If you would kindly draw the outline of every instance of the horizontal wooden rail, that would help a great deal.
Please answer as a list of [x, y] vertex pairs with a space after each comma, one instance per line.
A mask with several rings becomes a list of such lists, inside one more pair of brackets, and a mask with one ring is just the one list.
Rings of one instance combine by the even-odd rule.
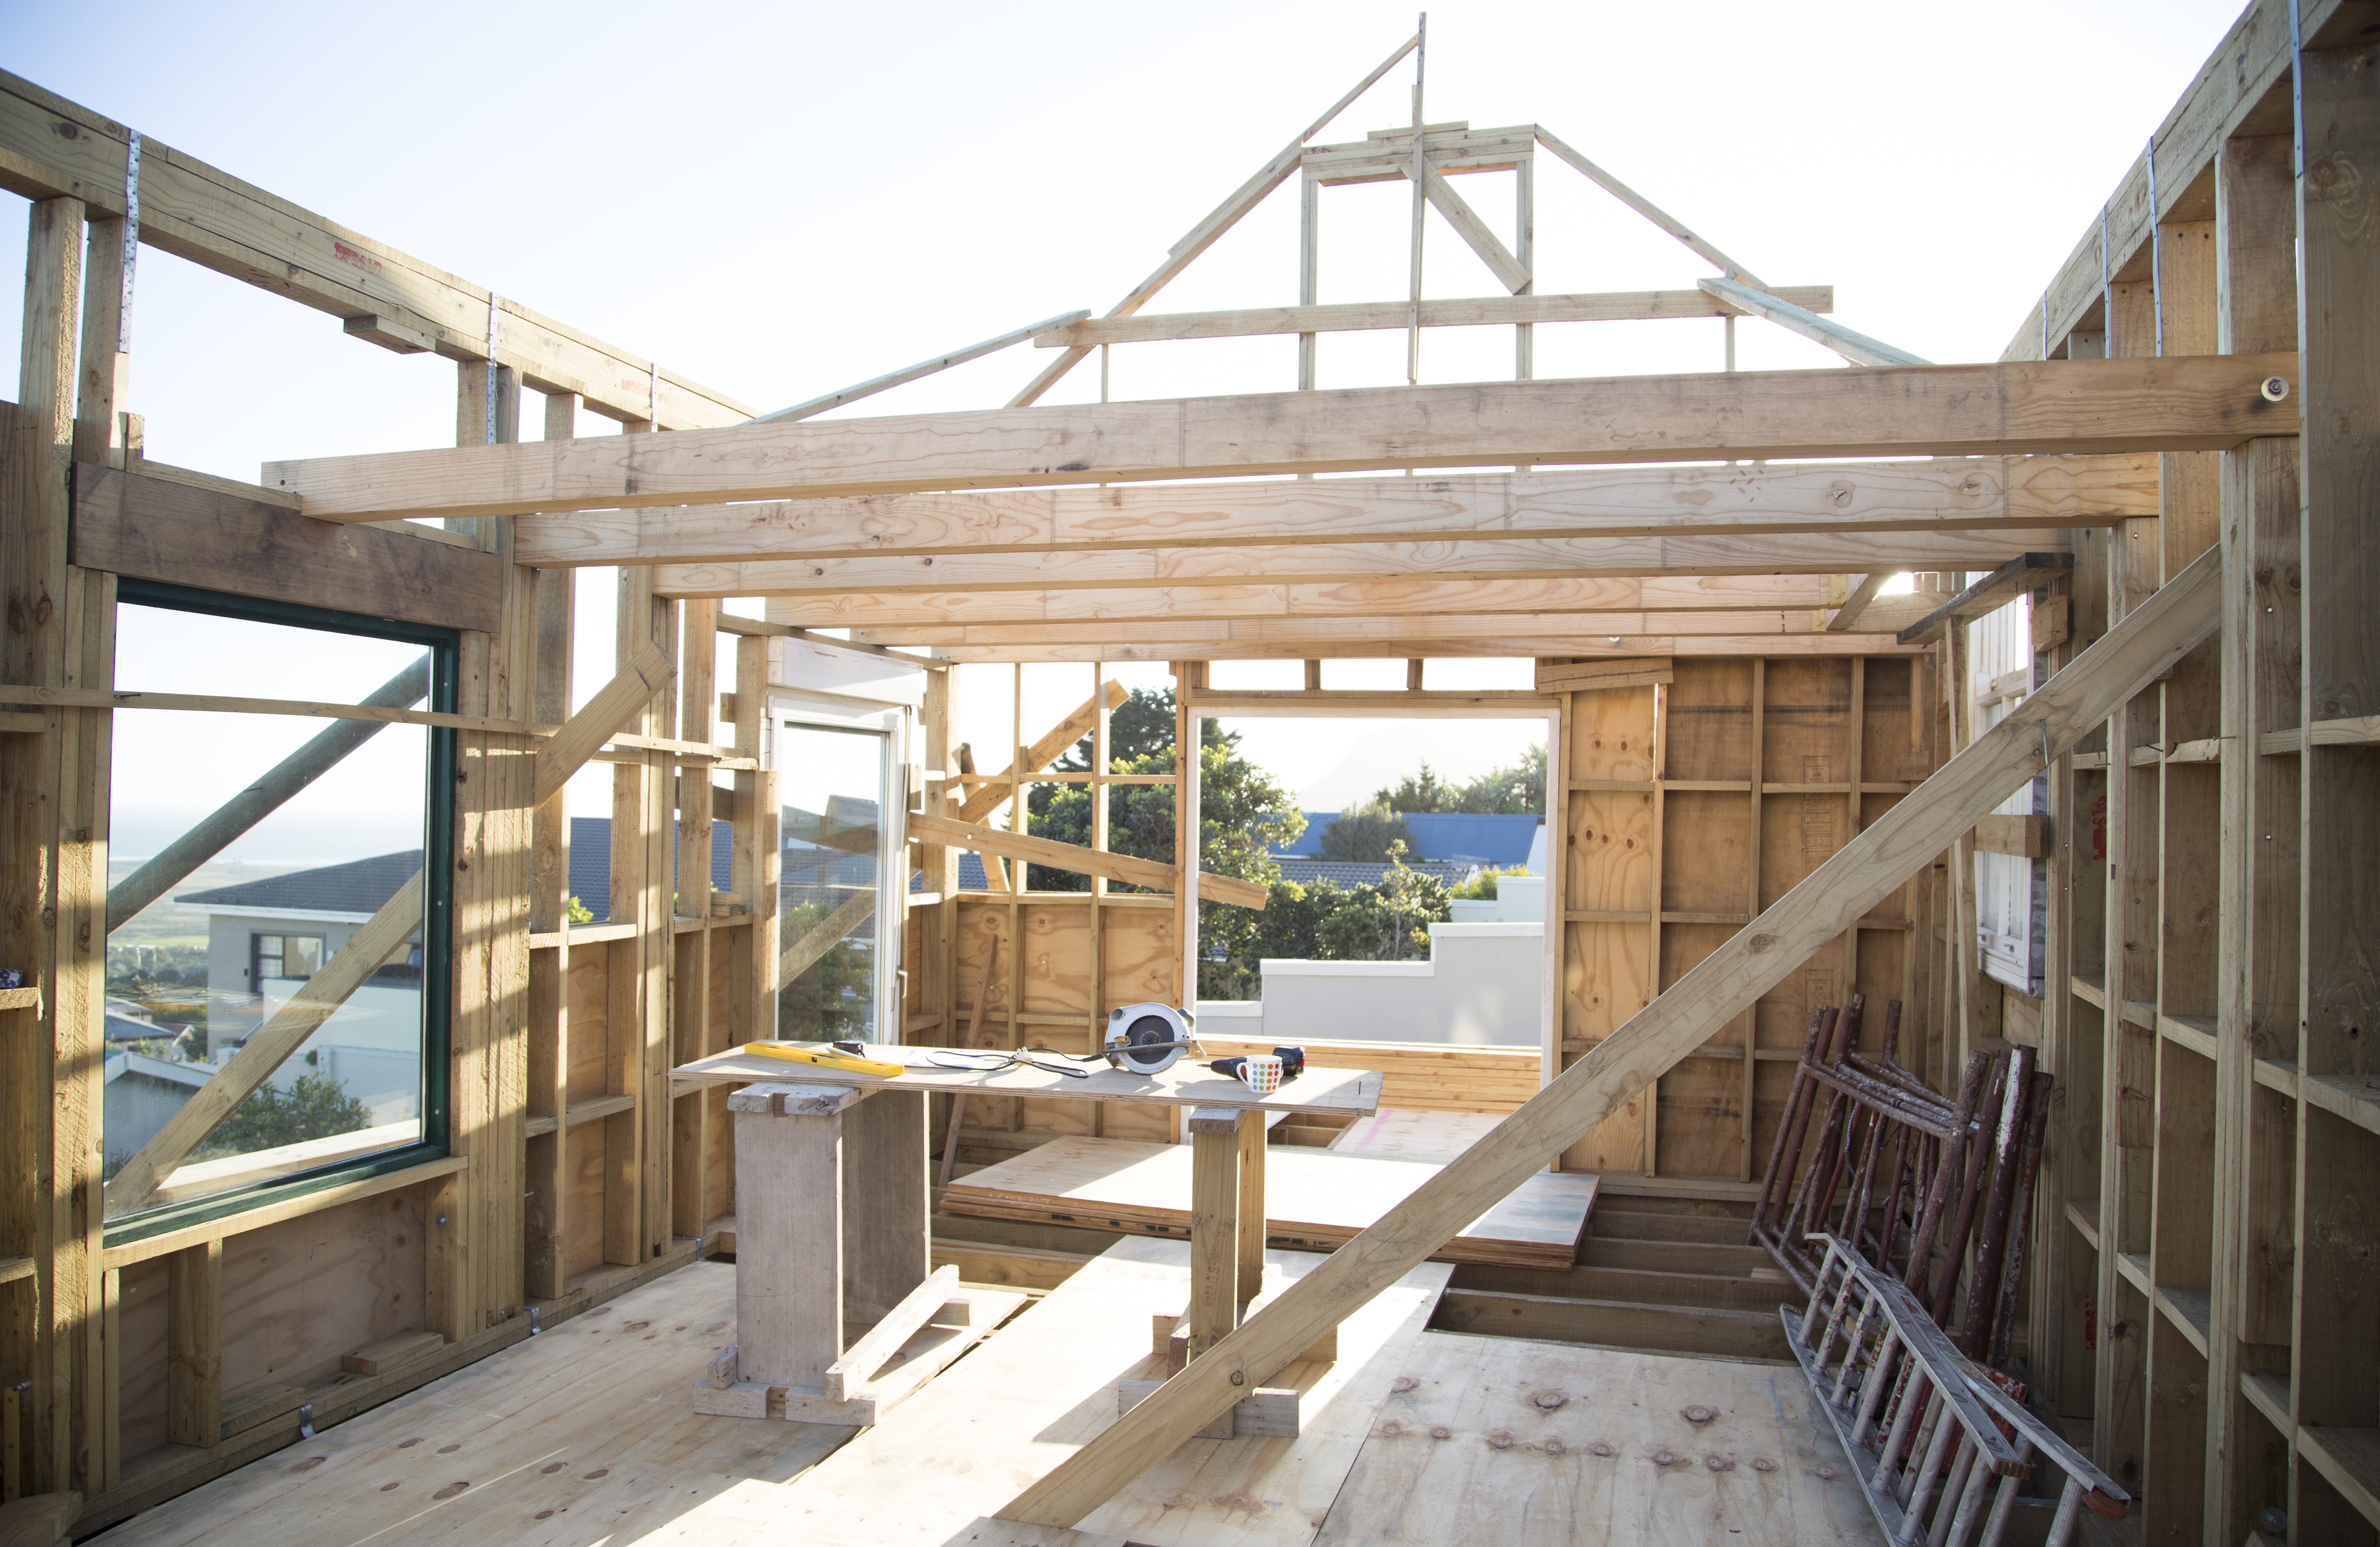
[[1305, 392], [780, 424], [321, 458], [267, 464], [262, 482], [299, 494], [306, 515], [330, 520], [370, 520], [948, 490], [1546, 462], [1616, 463], [1858, 457], [2217, 450], [2299, 430], [2298, 394], [2269, 402], [2260, 390], [2269, 376], [2297, 382], [2294, 353], [1655, 376]]

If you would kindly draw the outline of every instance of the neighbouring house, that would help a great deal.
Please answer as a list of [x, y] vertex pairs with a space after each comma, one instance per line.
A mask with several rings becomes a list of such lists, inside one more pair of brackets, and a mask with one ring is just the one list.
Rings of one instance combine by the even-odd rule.
[[[296, 993], [422, 867], [422, 850], [411, 849], [176, 896], [176, 903], [206, 915], [209, 922], [207, 1053], [215, 1063], [239, 1045]], [[366, 1104], [375, 1125], [400, 1121], [419, 1115], [421, 1085], [421, 956], [418, 931], [276, 1070], [273, 1082], [283, 1086], [308, 1073], [327, 1076]]]
[[110, 1168], [139, 1151], [216, 1071], [212, 1066], [177, 1062], [125, 1050], [109, 1051], [103, 1067], [103, 1163]]

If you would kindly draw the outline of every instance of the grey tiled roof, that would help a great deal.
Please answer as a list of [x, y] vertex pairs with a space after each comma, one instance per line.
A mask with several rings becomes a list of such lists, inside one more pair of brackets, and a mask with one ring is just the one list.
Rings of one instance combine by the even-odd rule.
[[176, 895], [176, 902], [230, 907], [273, 907], [327, 913], [372, 914], [422, 868], [423, 851], [418, 848], [203, 891]]
[[[1378, 884], [1392, 867], [1383, 862], [1346, 862], [1283, 856], [1278, 859], [1284, 879], [1304, 885], [1327, 879], [1346, 889], [1364, 884]], [[1421, 874], [1432, 876], [1451, 886], [1467, 879], [1477, 867], [1466, 863], [1409, 862], [1406, 868]]]

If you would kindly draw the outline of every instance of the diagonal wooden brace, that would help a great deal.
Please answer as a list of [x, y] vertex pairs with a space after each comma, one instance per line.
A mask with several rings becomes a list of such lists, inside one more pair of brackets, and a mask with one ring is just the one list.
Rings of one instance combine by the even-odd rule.
[[2022, 704], [1633, 1017], [1400, 1204], [1001, 1510], [1002, 1518], [1072, 1528], [1314, 1339], [1422, 1261], [1463, 1227], [1666, 1071], [1872, 907], [2131, 695], [2175, 664], [2218, 626], [2221, 554], [2210, 550]]

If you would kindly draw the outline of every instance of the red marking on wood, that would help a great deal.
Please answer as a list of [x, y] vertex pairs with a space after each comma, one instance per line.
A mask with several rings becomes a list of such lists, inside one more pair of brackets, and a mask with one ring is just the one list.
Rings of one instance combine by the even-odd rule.
[[382, 271], [384, 265], [378, 260], [366, 253], [334, 238], [333, 244], [334, 256], [340, 261], [367, 272], [375, 273]]

